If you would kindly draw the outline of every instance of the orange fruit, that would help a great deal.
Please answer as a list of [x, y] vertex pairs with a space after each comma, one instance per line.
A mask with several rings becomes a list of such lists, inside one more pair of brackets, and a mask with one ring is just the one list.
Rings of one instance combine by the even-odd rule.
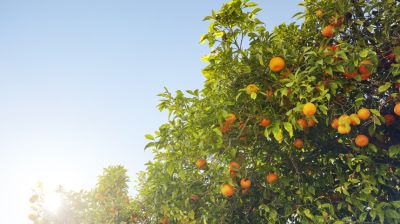
[[336, 117], [331, 123], [331, 127], [335, 129], [338, 129], [339, 123], [339, 121]]
[[250, 95], [253, 93], [255, 93], [259, 92], [259, 87], [257, 85], [253, 84], [249, 84], [246, 88], [246, 93]]
[[361, 80], [364, 80], [362, 81], [367, 80], [368, 80], [371, 75], [370, 73], [362, 73], [360, 74]]
[[362, 120], [368, 120], [370, 117], [370, 112], [369, 110], [365, 108], [360, 108], [362, 109], [359, 109], [357, 113], [358, 117]]
[[232, 176], [236, 175], [241, 166], [240, 165], [240, 164], [234, 161], [233, 161], [229, 163], [229, 169], [231, 176]]
[[266, 182], [269, 184], [271, 184], [279, 179], [279, 176], [275, 173], [273, 172], [266, 175]]
[[231, 124], [237, 120], [235, 119], [237, 119], [235, 114], [232, 113], [228, 113], [225, 118], [225, 121], [230, 124]]
[[308, 127], [313, 127], [316, 123], [314, 119], [309, 119], [307, 122]]
[[347, 71], [345, 71], [344, 75], [345, 77], [350, 79], [356, 77], [358, 73], [356, 70], [351, 73]]
[[247, 194], [247, 193], [249, 189], [249, 188], [245, 189], [242, 189], [242, 194]]
[[308, 125], [306, 120], [302, 118], [302, 119], [297, 120], [297, 124], [303, 129], [306, 129]]
[[168, 219], [169, 218], [165, 217], [160, 220], [160, 224], [168, 224]]
[[369, 144], [369, 140], [367, 136], [360, 134], [362, 135], [357, 135], [355, 139], [355, 142], [356, 146], [360, 147], [364, 147], [368, 145]]
[[359, 68], [359, 72], [362, 74], [369, 74], [370, 72], [368, 68], [368, 67], [372, 66], [372, 62], [369, 60], [365, 60], [361, 62]]
[[207, 163], [206, 160], [202, 159], [200, 159], [196, 161], [196, 166], [200, 169], [204, 169], [205, 168]]
[[400, 103], [397, 103], [394, 108], [394, 113], [399, 116], [400, 116]]
[[338, 128], [338, 133], [342, 134], [346, 134], [350, 133], [351, 129], [350, 125], [339, 125]]
[[330, 38], [334, 36], [333, 27], [334, 26], [329, 25], [327, 26], [325, 26], [321, 31], [322, 35], [327, 38]]
[[317, 9], [319, 10], [316, 10], [315, 15], [316, 13], [316, 17], [319, 19], [322, 19], [323, 15], [323, 11], [321, 9]]
[[330, 25], [334, 27], [339, 27], [343, 24], [344, 20], [344, 17], [340, 17], [338, 18], [334, 16], [331, 16], [331, 18], [329, 20]]
[[240, 137], [239, 140], [244, 141], [248, 140], [247, 139], [247, 137], [248, 136], [244, 135]]
[[281, 57], [274, 57], [270, 60], [269, 65], [269, 67], [271, 71], [275, 72], [279, 72], [283, 70], [285, 66], [285, 60]]
[[264, 127], [269, 127], [267, 126], [271, 125], [271, 123], [272, 123], [270, 119], [264, 119], [266, 118], [262, 119], [262, 122], [261, 120], [260, 125]]
[[224, 184], [221, 188], [221, 193], [226, 197], [231, 197], [235, 192], [235, 191], [234, 187], [230, 184]]
[[251, 186], [251, 180], [246, 178], [242, 178], [240, 181], [240, 185], [242, 189], [249, 189]]
[[296, 138], [298, 139], [295, 139], [293, 144], [295, 148], [299, 149], [303, 148], [304, 142], [302, 139]]
[[388, 126], [392, 125], [392, 123], [393, 125], [395, 121], [395, 117], [391, 114], [387, 114], [384, 116], [385, 122], [385, 124]]
[[357, 114], [352, 114], [349, 116], [350, 120], [350, 124], [354, 126], [356, 126], [360, 124], [360, 120]]
[[310, 103], [306, 103], [303, 108], [303, 114], [307, 116], [313, 116], [315, 114], [317, 109], [315, 105], [314, 104], [309, 102]]

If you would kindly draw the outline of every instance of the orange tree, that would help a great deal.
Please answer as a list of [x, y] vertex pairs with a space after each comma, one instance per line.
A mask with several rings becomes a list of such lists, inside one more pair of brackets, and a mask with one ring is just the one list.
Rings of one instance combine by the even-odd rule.
[[121, 166], [111, 166], [104, 169], [103, 174], [98, 177], [98, 181], [96, 187], [90, 190], [82, 190], [77, 192], [73, 191], [67, 191], [62, 187], [58, 187], [57, 192], [61, 200], [61, 206], [55, 211], [49, 211], [46, 207], [46, 201], [48, 196], [43, 191], [42, 184], [35, 188], [34, 193], [29, 200], [32, 208], [32, 212], [28, 217], [34, 224], [51, 224], [66, 223], [71, 224], [114, 223], [123, 224], [136, 223], [136, 218], [133, 214], [133, 205], [128, 194], [128, 179], [125, 168]]
[[400, 217], [400, 170], [400, 106], [399, 102], [400, 72], [400, 2], [393, 0], [306, 0], [301, 3], [305, 10], [295, 15], [301, 24], [282, 24], [270, 32], [256, 16], [261, 9], [247, 0], [231, 0], [205, 18], [210, 24], [208, 32], [201, 37], [201, 42], [208, 42], [211, 52], [202, 59], [209, 64], [202, 70], [206, 80], [202, 90], [178, 91], [174, 94], [167, 90], [160, 95], [162, 99], [158, 109], [169, 111], [169, 120], [152, 135], [145, 135], [150, 141], [146, 147], [153, 150], [155, 158], [139, 176], [138, 195], [135, 200], [135, 216], [140, 223], [288, 223], [360, 223], [364, 222], [399, 223]]

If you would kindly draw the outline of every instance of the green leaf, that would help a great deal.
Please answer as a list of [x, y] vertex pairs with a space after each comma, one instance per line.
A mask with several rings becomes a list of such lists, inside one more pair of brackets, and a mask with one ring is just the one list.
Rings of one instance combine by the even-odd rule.
[[287, 122], [285, 122], [284, 125], [285, 130], [288, 132], [290, 137], [293, 137], [293, 127], [291, 123]]
[[309, 209], [306, 209], [303, 211], [307, 218], [308, 217], [309, 219], [313, 219], [314, 217], [311, 213]]
[[153, 136], [150, 134], [146, 134], [145, 137], [146, 139], [151, 140], [155, 140]]
[[255, 92], [251, 93], [251, 99], [255, 100], [257, 97], [257, 93], [253, 93]]
[[359, 56], [360, 54], [360, 57], [365, 58], [368, 56], [369, 50], [368, 49], [364, 49], [360, 52]]
[[378, 89], [378, 92], [381, 93], [385, 92], [386, 91], [390, 88], [392, 84], [390, 82], [386, 82], [383, 86], [382, 84]]
[[397, 155], [400, 154], [400, 145], [395, 145], [390, 147], [389, 148], [389, 157], [393, 158]]

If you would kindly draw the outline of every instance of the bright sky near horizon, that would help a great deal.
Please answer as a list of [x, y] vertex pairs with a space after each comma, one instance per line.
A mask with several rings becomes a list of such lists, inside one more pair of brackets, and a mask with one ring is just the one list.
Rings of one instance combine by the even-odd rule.
[[[208, 53], [207, 45], [198, 44], [200, 35], [207, 31], [208, 24], [201, 20], [213, 10], [217, 10], [225, 0], [186, 1], [182, 0], [156, 1], [119, 0], [115, 1], [95, 0], [1, 0], [0, 5], [0, 185], [0, 223], [15, 224], [30, 223], [27, 218], [31, 189], [41, 180], [49, 189], [61, 184], [68, 189], [92, 188], [103, 167], [115, 164], [123, 164], [128, 170], [133, 181], [137, 172], [145, 168], [144, 164], [152, 158], [151, 152], [143, 151], [146, 141], [143, 136], [156, 130], [168, 118], [156, 109], [159, 99], [156, 95], [163, 91], [164, 85], [172, 90], [201, 88], [203, 81], [201, 69], [205, 64], [200, 61], [200, 57]], [[270, 29], [279, 23], [292, 21], [291, 16], [300, 9], [297, 0], [257, 0], [264, 10], [259, 17]]]

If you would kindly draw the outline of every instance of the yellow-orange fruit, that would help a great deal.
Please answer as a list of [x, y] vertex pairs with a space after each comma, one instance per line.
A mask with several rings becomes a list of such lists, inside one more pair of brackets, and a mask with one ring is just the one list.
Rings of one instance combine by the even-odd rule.
[[357, 135], [355, 139], [355, 142], [356, 146], [360, 147], [364, 147], [368, 145], [369, 144], [369, 140], [367, 136], [360, 134], [362, 135]]
[[196, 166], [200, 169], [204, 169], [207, 163], [206, 160], [202, 159], [200, 159], [196, 161]]
[[400, 116], [400, 103], [397, 103], [394, 108], [394, 113], [399, 116]]
[[264, 119], [266, 118], [262, 119], [262, 122], [261, 120], [260, 125], [264, 127], [269, 127], [267, 126], [271, 125], [271, 123], [272, 123], [270, 119]]
[[229, 163], [229, 169], [231, 176], [235, 176], [240, 168], [241, 167], [240, 164], [234, 161], [233, 161]]
[[392, 123], [393, 125], [395, 121], [395, 117], [391, 114], [387, 114], [384, 116], [385, 122], [385, 124], [388, 126], [392, 125]]
[[331, 123], [331, 127], [335, 129], [338, 129], [339, 123], [339, 121], [336, 117]]
[[354, 126], [356, 126], [360, 124], [360, 120], [357, 114], [351, 114], [350, 117], [350, 124]]
[[327, 26], [325, 26], [321, 31], [322, 35], [327, 38], [330, 38], [334, 36], [333, 27], [334, 26], [329, 25]]
[[231, 113], [229, 113], [225, 118], [226, 123], [231, 124], [235, 121], [236, 121], [237, 118], [235, 114]]
[[358, 117], [362, 120], [368, 120], [370, 117], [370, 112], [369, 110], [365, 108], [360, 108], [362, 109], [359, 109], [357, 113]]
[[247, 189], [251, 187], [251, 180], [246, 178], [242, 178], [240, 181], [240, 185], [242, 189]]
[[303, 129], [306, 129], [308, 125], [306, 120], [302, 118], [302, 119], [297, 120], [297, 124]]
[[253, 93], [255, 93], [259, 92], [259, 89], [257, 85], [253, 84], [249, 84], [246, 88], [246, 93], [250, 95]]
[[310, 103], [306, 103], [303, 108], [303, 114], [307, 116], [313, 116], [315, 114], [317, 109], [315, 105], [314, 104], [309, 102]]
[[316, 123], [314, 119], [309, 119], [307, 122], [308, 127], [313, 127]]
[[229, 184], [224, 184], [221, 188], [221, 193], [225, 196], [227, 197], [231, 197], [235, 192], [235, 190], [233, 186]]
[[338, 128], [338, 133], [342, 134], [346, 134], [350, 133], [351, 129], [350, 125], [339, 125]]
[[271, 184], [279, 179], [279, 176], [275, 173], [273, 172], [266, 175], [266, 182], [269, 184]]
[[168, 224], [168, 219], [169, 218], [165, 217], [160, 220], [160, 224]]
[[318, 9], [318, 11], [317, 9], [315, 13], [318, 19], [322, 19], [323, 15], [323, 11], [320, 9]]
[[274, 57], [270, 60], [269, 65], [269, 67], [271, 71], [275, 72], [279, 72], [283, 70], [285, 66], [285, 60], [281, 57]]
[[295, 148], [299, 149], [303, 148], [304, 142], [302, 139], [296, 138], [298, 139], [295, 139], [293, 144]]

